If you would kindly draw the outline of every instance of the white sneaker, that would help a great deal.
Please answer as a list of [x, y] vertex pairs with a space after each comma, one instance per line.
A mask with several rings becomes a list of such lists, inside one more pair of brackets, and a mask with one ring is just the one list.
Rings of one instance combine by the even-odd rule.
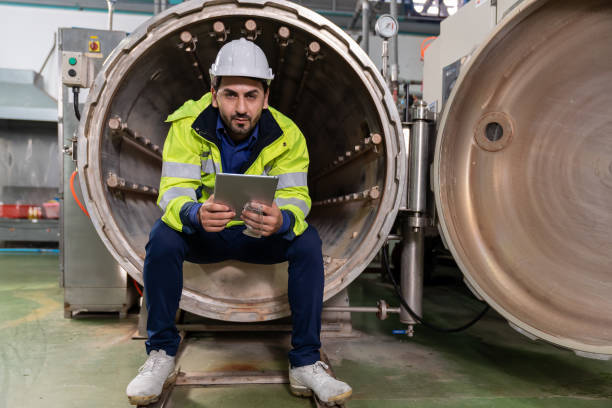
[[168, 356], [164, 350], [152, 350], [148, 358], [142, 367], [140, 367], [138, 375], [128, 384], [126, 391], [130, 404], [135, 405], [147, 405], [157, 401], [162, 392], [162, 390], [171, 384], [176, 380], [177, 373], [175, 371], [175, 356]]
[[351, 396], [352, 390], [349, 385], [330, 376], [326, 371], [329, 367], [321, 361], [318, 361], [311, 365], [294, 368], [290, 368], [289, 372], [290, 388], [293, 394], [301, 396], [311, 396], [314, 391], [319, 400], [328, 405], [341, 404]]

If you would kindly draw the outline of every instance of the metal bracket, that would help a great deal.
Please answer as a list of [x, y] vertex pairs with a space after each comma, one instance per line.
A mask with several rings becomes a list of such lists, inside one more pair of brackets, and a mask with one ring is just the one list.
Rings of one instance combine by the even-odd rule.
[[62, 149], [63, 153], [68, 156], [70, 156], [70, 157], [73, 162], [77, 162], [77, 149], [78, 151], [77, 145], [78, 141], [75, 135], [70, 140], [70, 145], [64, 145]]

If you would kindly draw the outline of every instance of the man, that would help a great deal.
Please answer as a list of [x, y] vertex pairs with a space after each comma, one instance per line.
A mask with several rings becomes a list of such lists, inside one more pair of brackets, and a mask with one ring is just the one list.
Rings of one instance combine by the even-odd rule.
[[[164, 386], [175, 381], [175, 357], [180, 340], [174, 321], [182, 290], [182, 265], [184, 260], [197, 263], [212, 263], [229, 259], [262, 264], [289, 262], [288, 294], [293, 320], [292, 349], [289, 353], [290, 367], [290, 389], [294, 394], [308, 396], [313, 392], [325, 403], [341, 403], [353, 393], [348, 385], [329, 376], [319, 356], [322, 300], [324, 279], [321, 242], [316, 230], [305, 222], [311, 203], [306, 182], [309, 159], [304, 136], [292, 121], [268, 106], [269, 84], [273, 76], [264, 53], [257, 45], [242, 38], [223, 45], [211, 69], [212, 90], [197, 101], [189, 101], [168, 117], [171, 127], [164, 145], [162, 174], [158, 204], [163, 210], [163, 216], [153, 227], [146, 249], [144, 279], [148, 311], [146, 350], [150, 356], [126, 389], [130, 404], [144, 405], [157, 400]], [[243, 210], [241, 221], [231, 221], [235, 215], [234, 210], [214, 201], [213, 192], [216, 172], [275, 175], [280, 179], [273, 206], [260, 205], [262, 214]], [[253, 238], [243, 234], [244, 224], [261, 232], [262, 238]]]

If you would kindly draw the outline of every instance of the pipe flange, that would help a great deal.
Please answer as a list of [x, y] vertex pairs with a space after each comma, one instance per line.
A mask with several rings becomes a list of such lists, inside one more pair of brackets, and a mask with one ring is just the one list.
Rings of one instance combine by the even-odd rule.
[[514, 125], [511, 117], [507, 114], [503, 112], [488, 112], [481, 117], [474, 128], [474, 138], [479, 147], [487, 151], [492, 152], [500, 151], [509, 145], [512, 140], [514, 129]]
[[434, 112], [430, 111], [427, 105], [423, 100], [420, 100], [415, 102], [411, 109], [411, 117], [413, 121], [419, 120], [426, 121], [435, 121], [435, 116]]
[[379, 309], [377, 313], [377, 317], [381, 320], [383, 320], [387, 319], [388, 315], [388, 305], [385, 300], [382, 300], [382, 299], [377, 301], [377, 306]]
[[414, 228], [422, 228], [429, 227], [433, 225], [432, 220], [430, 217], [412, 215], [414, 216], [409, 216], [405, 219], [409, 227]]

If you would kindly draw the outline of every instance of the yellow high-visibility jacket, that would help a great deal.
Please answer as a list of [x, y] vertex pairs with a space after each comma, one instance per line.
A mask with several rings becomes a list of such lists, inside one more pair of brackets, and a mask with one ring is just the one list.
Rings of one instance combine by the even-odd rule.
[[[163, 211], [162, 221], [175, 230], [188, 232], [184, 228], [180, 213], [184, 205], [194, 202], [205, 202], [214, 190], [216, 174], [223, 172], [219, 144], [216, 134], [218, 110], [211, 105], [212, 93], [207, 93], [198, 101], [189, 100], [166, 119], [171, 126], [163, 147], [163, 165], [158, 199], [157, 203]], [[309, 159], [305, 138], [295, 123], [273, 108], [263, 110], [259, 122], [259, 135], [250, 158], [241, 169], [243, 174], [278, 176], [279, 181], [274, 200], [278, 207], [292, 213], [293, 222], [287, 234], [289, 238], [302, 234], [308, 226], [305, 219], [312, 207], [307, 185], [307, 175]], [[227, 227], [244, 223], [241, 221], [230, 221]]]

